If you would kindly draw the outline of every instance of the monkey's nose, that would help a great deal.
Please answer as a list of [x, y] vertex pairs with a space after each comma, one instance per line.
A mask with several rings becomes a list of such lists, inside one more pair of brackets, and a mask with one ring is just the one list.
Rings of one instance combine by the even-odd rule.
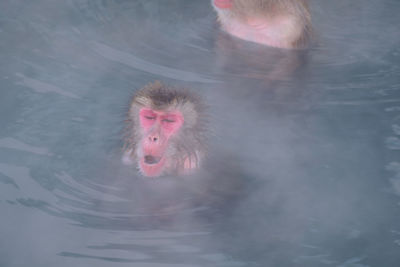
[[158, 137], [156, 136], [149, 136], [148, 138], [150, 142], [157, 142], [158, 141]]

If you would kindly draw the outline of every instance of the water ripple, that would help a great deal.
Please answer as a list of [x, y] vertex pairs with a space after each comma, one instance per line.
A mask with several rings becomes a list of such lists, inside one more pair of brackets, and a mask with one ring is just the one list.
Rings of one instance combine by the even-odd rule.
[[203, 75], [194, 73], [163, 66], [146, 61], [135, 56], [131, 54], [117, 50], [106, 45], [94, 41], [93, 47], [95, 52], [107, 59], [124, 64], [130, 67], [148, 72], [157, 75], [178, 80], [190, 82], [211, 83], [215, 83], [220, 82]]

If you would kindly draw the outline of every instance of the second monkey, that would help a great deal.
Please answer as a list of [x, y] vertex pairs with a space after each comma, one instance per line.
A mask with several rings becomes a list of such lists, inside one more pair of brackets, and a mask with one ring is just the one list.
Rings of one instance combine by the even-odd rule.
[[218, 15], [218, 19], [223, 30], [234, 36], [244, 40], [262, 44], [274, 47], [290, 49], [306, 47], [310, 40], [311, 32], [311, 18], [307, 0], [211, 0], [212, 4]]

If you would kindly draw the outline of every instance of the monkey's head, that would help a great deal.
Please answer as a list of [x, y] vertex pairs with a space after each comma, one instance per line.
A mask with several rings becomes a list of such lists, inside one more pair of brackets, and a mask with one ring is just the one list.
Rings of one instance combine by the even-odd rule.
[[204, 153], [204, 132], [203, 119], [201, 115], [203, 108], [199, 97], [185, 89], [172, 88], [164, 85], [159, 82], [155, 82], [144, 87], [135, 94], [132, 100], [129, 111], [126, 130], [124, 162], [137, 162], [139, 169], [144, 176], [154, 177], [166, 174], [180, 174], [189, 172], [199, 166], [202, 157]]
[[219, 15], [220, 16], [234, 17], [243, 19], [247, 19], [253, 17], [261, 17], [267, 14], [270, 16], [286, 14], [308, 14], [308, 7], [307, 0], [211, 0], [212, 5]]
[[217, 13], [219, 21], [223, 30], [228, 33], [243, 40], [275, 47], [289, 49], [306, 48], [312, 36], [311, 16], [308, 5], [308, 0], [211, 0], [213, 6]]
[[252, 16], [256, 15], [261, 14], [267, 9], [274, 8], [274, 6], [270, 3], [275, 1], [255, 0], [211, 0], [213, 6], [220, 16], [220, 19], [222, 19], [226, 16], [243, 17]]

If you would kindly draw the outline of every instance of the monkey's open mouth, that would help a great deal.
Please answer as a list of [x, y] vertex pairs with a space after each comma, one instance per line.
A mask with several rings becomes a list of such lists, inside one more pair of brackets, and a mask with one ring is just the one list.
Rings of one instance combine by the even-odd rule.
[[163, 172], [166, 162], [166, 158], [163, 156], [159, 156], [147, 155], [143, 157], [142, 157], [139, 164], [140, 169], [142, 173], [146, 176], [151, 177], [155, 177], [160, 176]]
[[150, 155], [148, 155], [144, 157], [144, 161], [146, 164], [153, 165], [159, 163], [161, 159], [161, 157], [157, 157]]

